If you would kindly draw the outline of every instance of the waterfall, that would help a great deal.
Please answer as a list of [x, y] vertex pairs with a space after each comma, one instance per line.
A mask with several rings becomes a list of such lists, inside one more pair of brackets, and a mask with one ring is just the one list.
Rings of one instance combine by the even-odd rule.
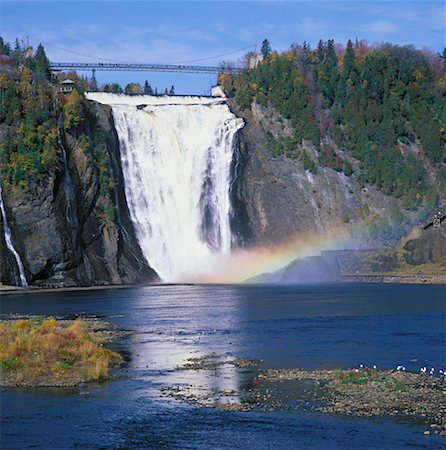
[[223, 100], [206, 97], [174, 97], [132, 96], [98, 93], [89, 93], [86, 98], [111, 105], [119, 141], [127, 204], [141, 249], [149, 263], [164, 281], [178, 281], [187, 279], [188, 275], [209, 271], [212, 257], [230, 253], [231, 242], [229, 189], [231, 181], [230, 169], [236, 132], [244, 125], [243, 120], [235, 117]]
[[21, 284], [24, 288], [28, 287], [23, 264], [20, 257], [13, 244], [11, 232], [7, 220], [6, 212], [2, 196], [2, 188], [0, 184], [0, 206], [3, 223], [4, 232], [4, 236], [6, 244], [11, 253], [14, 255], [19, 272]]

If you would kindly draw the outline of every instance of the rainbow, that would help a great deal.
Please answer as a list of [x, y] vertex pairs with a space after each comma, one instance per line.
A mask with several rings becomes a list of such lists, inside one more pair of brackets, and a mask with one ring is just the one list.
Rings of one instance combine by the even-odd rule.
[[299, 233], [288, 241], [275, 245], [236, 250], [227, 255], [214, 255], [208, 262], [209, 269], [202, 273], [184, 273], [176, 282], [190, 282], [206, 284], [232, 284], [241, 283], [250, 278], [263, 273], [274, 272], [284, 267], [294, 260], [299, 258], [318, 255], [322, 250], [331, 250], [350, 247], [351, 238], [344, 229], [336, 229], [326, 233]]

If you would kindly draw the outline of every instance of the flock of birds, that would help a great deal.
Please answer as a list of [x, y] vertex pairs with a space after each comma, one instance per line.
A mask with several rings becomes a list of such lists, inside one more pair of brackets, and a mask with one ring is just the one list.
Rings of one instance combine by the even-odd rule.
[[[421, 374], [425, 374], [434, 375], [435, 373], [435, 368], [433, 367], [432, 366], [429, 370], [427, 366], [424, 366], [420, 368], [420, 372]], [[406, 367], [403, 365], [399, 365], [395, 367], [397, 371], [406, 371]], [[446, 370], [439, 369], [437, 373], [441, 376], [445, 376], [446, 378]], [[360, 364], [359, 367], [361, 369], [367, 368], [362, 364]], [[376, 365], [372, 365], [372, 369], [376, 370], [377, 366]]]

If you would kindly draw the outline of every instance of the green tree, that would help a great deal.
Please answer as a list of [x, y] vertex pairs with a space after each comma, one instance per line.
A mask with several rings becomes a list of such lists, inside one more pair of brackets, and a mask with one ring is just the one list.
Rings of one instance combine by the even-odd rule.
[[88, 85], [89, 83], [89, 90], [94, 92], [98, 91], [98, 87], [97, 80], [95, 74], [95, 70], [93, 69], [91, 78], [90, 79]]
[[11, 49], [9, 43], [5, 42], [1, 36], [0, 37], [0, 55], [5, 55], [9, 56], [11, 51]]
[[355, 68], [355, 55], [353, 47], [353, 45], [350, 39], [349, 38], [344, 55], [343, 65], [343, 69], [342, 73], [345, 79], [346, 80], [350, 78], [351, 78], [352, 73]]
[[43, 79], [49, 81], [51, 78], [51, 66], [49, 61], [46, 55], [42, 44], [39, 44], [36, 51], [35, 60], [35, 68], [38, 79]]
[[149, 95], [153, 95], [153, 91], [151, 86], [150, 85], [146, 79], [145, 81], [143, 91], [144, 94]]
[[263, 57], [263, 59], [267, 60], [271, 53], [271, 46], [269, 41], [267, 40], [269, 39], [264, 39], [262, 43], [261, 49], [261, 53]]

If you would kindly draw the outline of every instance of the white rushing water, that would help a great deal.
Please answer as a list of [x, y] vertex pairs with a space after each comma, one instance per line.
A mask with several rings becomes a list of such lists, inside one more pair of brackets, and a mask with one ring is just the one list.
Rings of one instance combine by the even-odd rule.
[[8, 224], [7, 218], [2, 196], [2, 188], [0, 185], [0, 206], [3, 223], [4, 235], [5, 241], [8, 248], [11, 252], [14, 255], [19, 272], [20, 280], [22, 287], [26, 287], [28, 286], [25, 274], [24, 267], [19, 254], [16, 250], [13, 244], [12, 238], [11, 231]]
[[236, 118], [222, 100], [205, 97], [170, 97], [132, 96], [98, 93], [88, 93], [87, 98], [112, 106], [114, 120], [119, 140], [127, 203], [141, 248], [149, 263], [164, 281], [187, 281], [192, 274], [209, 272], [214, 256], [230, 253], [231, 242], [229, 189], [231, 180], [230, 168], [233, 155], [235, 134], [244, 124], [242, 119]]

